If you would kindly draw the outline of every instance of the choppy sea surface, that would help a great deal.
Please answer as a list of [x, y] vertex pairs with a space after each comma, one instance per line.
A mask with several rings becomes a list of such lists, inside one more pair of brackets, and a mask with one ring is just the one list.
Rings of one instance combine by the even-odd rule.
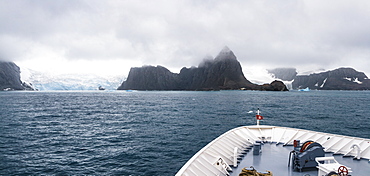
[[265, 119], [260, 124], [292, 127], [366, 138], [370, 138], [370, 91], [320, 91], [300, 92], [296, 91], [284, 92], [232, 91], [199, 92], [185, 91], [152, 91], [130, 92], [121, 91], [107, 92], [103, 91], [59, 92], [24, 92], [0, 92], [0, 175], [173, 175], [199, 150], [212, 140], [228, 130], [239, 126], [256, 124], [254, 114], [249, 112], [260, 108]]

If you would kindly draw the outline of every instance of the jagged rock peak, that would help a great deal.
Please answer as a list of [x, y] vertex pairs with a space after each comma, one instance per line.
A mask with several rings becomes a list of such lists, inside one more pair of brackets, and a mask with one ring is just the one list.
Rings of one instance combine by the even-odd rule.
[[228, 53], [232, 52], [229, 48], [228, 46], [224, 46], [224, 48], [222, 49], [220, 53]]
[[162, 67], [151, 67], [131, 68], [127, 80], [122, 83], [118, 90], [127, 90], [131, 89], [136, 90], [241, 90], [248, 90], [287, 91], [286, 86], [281, 82], [273, 82], [273, 84], [265, 84], [264, 86], [253, 84], [245, 78], [240, 64], [233, 52], [226, 46], [218, 55], [214, 60], [212, 57], [206, 57], [198, 68], [194, 67], [190, 68], [183, 67], [178, 75], [173, 73]]
[[214, 59], [217, 61], [227, 59], [232, 59], [236, 60], [236, 56], [234, 54], [229, 48], [230, 47], [225, 46], [220, 52], [216, 58]]

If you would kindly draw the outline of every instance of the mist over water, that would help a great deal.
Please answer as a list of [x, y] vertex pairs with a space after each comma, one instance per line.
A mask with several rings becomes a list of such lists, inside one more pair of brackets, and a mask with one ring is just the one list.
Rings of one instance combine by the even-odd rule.
[[211, 92], [169, 91], [127, 92], [123, 91], [105, 92], [93, 91], [89, 92], [0, 92], [0, 173], [7, 175], [37, 175], [41, 174], [72, 175], [173, 175], [199, 150], [212, 140], [228, 130], [239, 126], [256, 124], [254, 114], [249, 112], [260, 108], [264, 119], [260, 124], [292, 127], [366, 138], [370, 138], [370, 111], [368, 107], [370, 103], [370, 91], [364, 91], [261, 92], [257, 91], [223, 91]]

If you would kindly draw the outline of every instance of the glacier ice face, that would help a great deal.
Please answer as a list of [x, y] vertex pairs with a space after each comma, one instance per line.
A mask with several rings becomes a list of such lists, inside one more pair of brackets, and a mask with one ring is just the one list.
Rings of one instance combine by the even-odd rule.
[[39, 72], [32, 70], [26, 69], [22, 70], [23, 74], [21, 74], [21, 79], [25, 82], [32, 83], [33, 87], [40, 91], [57, 90], [98, 90], [100, 86], [107, 90], [116, 90], [123, 81], [124, 76], [107, 76], [105, 77], [97, 75], [76, 74], [54, 75], [49, 73], [45, 73]]

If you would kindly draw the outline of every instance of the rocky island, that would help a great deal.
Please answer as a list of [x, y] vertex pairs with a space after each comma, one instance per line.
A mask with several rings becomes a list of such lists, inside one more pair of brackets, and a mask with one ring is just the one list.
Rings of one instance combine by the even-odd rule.
[[127, 80], [122, 83], [118, 90], [195, 90], [199, 91], [210, 90], [250, 90], [273, 91], [288, 91], [288, 90], [282, 81], [274, 81], [270, 84], [258, 85], [252, 83], [245, 78], [240, 64], [233, 52], [226, 46], [215, 58], [206, 58], [198, 67], [184, 68], [181, 69], [180, 73], [172, 73], [167, 68], [160, 66], [147, 66], [131, 68]]

